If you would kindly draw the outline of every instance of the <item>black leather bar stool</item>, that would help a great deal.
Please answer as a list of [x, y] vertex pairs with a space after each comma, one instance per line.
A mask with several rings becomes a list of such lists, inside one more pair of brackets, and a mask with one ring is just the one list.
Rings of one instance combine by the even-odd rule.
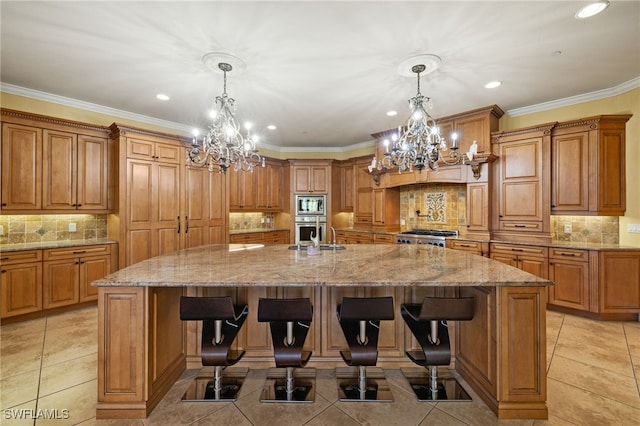
[[[303, 369], [311, 357], [311, 352], [302, 349], [312, 321], [313, 309], [310, 301], [307, 297], [299, 299], [260, 299], [258, 309], [258, 322], [270, 322], [270, 327], [274, 351], [275, 364], [277, 369], [285, 369], [284, 377], [281, 371], [271, 371], [268, 375], [260, 398], [260, 402], [314, 402], [314, 395], [315, 369]], [[301, 369], [296, 372], [294, 379], [294, 369]]]
[[401, 313], [404, 320], [414, 336], [422, 347], [423, 351], [407, 351], [406, 355], [416, 364], [428, 369], [428, 374], [423, 370], [418, 373], [403, 369], [403, 373], [409, 382], [419, 401], [450, 400], [471, 400], [467, 393], [450, 373], [438, 375], [438, 366], [449, 366], [451, 359], [451, 351], [447, 320], [463, 321], [472, 319], [474, 315], [475, 301], [473, 297], [452, 298], [426, 297], [422, 304], [402, 304]]
[[339, 351], [343, 359], [348, 366], [358, 368], [357, 376], [351, 372], [337, 369], [336, 373], [339, 387], [338, 392], [341, 401], [369, 401], [390, 402], [394, 400], [384, 376], [384, 372], [367, 376], [367, 366], [375, 366], [377, 362], [380, 320], [394, 320], [394, 314], [393, 297], [357, 298], [345, 297], [337, 308], [337, 313], [340, 324], [349, 347], [349, 351]]
[[246, 376], [248, 369], [238, 369], [232, 373], [227, 374], [223, 377], [222, 370], [237, 363], [245, 353], [243, 350], [231, 350], [231, 346], [246, 318], [248, 313], [248, 305], [234, 306], [231, 297], [191, 297], [181, 296], [180, 301], [180, 320], [203, 320], [202, 331], [201, 356], [203, 367], [214, 366], [213, 375], [201, 371], [183, 397], [182, 401], [234, 401]]

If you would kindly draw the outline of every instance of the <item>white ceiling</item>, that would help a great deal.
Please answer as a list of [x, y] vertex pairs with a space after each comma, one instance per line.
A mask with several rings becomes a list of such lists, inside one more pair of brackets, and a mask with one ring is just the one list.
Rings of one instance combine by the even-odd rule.
[[[206, 128], [207, 112], [222, 89], [222, 77], [205, 66], [200, 59], [208, 52], [226, 52], [244, 60], [247, 71], [228, 75], [228, 94], [236, 99], [238, 119], [253, 121], [267, 146], [330, 149], [372, 140], [370, 134], [397, 126], [409, 116], [407, 99], [416, 93], [416, 80], [398, 75], [398, 65], [410, 56], [427, 53], [442, 57], [441, 68], [422, 78], [422, 93], [433, 98], [435, 118], [497, 103], [505, 111], [610, 88], [640, 77], [640, 1], [614, 1], [603, 14], [587, 20], [575, 20], [574, 13], [588, 1], [423, 1], [419, 2], [375, 1], [331, 2], [283, 1], [119, 2], [1, 1], [1, 79], [3, 90], [30, 89], [119, 110], [169, 122], [171, 127], [183, 132], [194, 127]], [[489, 91], [482, 86], [493, 79], [503, 81], [503, 86]], [[154, 97], [159, 92], [168, 94], [172, 100], [163, 103]], [[399, 111], [396, 117], [385, 116], [390, 109]], [[266, 130], [267, 123], [279, 126], [275, 131]]]

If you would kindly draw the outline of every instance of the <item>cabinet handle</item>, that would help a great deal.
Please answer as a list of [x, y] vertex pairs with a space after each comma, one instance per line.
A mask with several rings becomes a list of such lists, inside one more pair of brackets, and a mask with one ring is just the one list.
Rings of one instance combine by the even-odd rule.
[[562, 256], [566, 256], [573, 257], [579, 256], [579, 255], [574, 253], [560, 252], [556, 252], [556, 254], [558, 254]]
[[7, 260], [10, 258], [8, 257], [2, 257], [0, 260]]
[[177, 217], [178, 225], [177, 232], [179, 235], [181, 228], [180, 216]]
[[503, 215], [499, 215], [499, 218], [503, 218]]
[[79, 265], [80, 263], [80, 261], [75, 262], [76, 265]]
[[521, 225], [518, 224], [514, 225], [514, 227], [519, 228], [524, 228], [527, 226], [525, 225]]
[[1, 206], [7, 206], [7, 203], [2, 203]]
[[551, 207], [554, 208], [557, 206], [552, 204]]
[[73, 254], [79, 254], [86, 253], [86, 250], [83, 250], [79, 251], [73, 251]]
[[0, 273], [5, 273], [8, 271], [4, 270], [0, 270]]
[[186, 223], [185, 230], [185, 234], [187, 234], [189, 229], [189, 227], [188, 216], [185, 216], [185, 225]]
[[521, 252], [525, 250], [522, 249], [514, 248], [509, 249], [512, 251], [514, 251]]
[[552, 266], [555, 264], [553, 262], [549, 262], [549, 265]]
[[471, 245], [467, 244], [460, 244], [461, 247], [472, 247]]
[[81, 207], [83, 205], [81, 204], [77, 204], [77, 207]]

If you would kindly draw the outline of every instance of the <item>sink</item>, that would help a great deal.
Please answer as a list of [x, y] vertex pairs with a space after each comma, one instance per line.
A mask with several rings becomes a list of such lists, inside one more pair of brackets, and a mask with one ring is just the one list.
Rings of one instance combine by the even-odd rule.
[[[324, 245], [320, 245], [320, 247], [319, 247], [321, 251], [336, 250], [345, 250], [346, 248], [345, 246], [339, 245], [330, 244], [326, 244]], [[308, 246], [302, 245], [303, 246], [293, 245], [288, 247], [289, 250], [295, 250], [306, 251]]]

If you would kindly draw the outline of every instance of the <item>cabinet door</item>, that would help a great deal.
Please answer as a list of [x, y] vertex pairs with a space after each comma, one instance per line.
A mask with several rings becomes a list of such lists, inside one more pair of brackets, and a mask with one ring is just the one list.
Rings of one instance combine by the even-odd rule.
[[301, 193], [312, 192], [312, 187], [310, 186], [311, 176], [311, 171], [310, 167], [306, 166], [295, 166], [292, 168], [293, 180], [293, 188], [295, 193]]
[[589, 205], [589, 131], [554, 137], [552, 141], [552, 167], [551, 208], [553, 212], [572, 211], [589, 211]]
[[547, 278], [548, 272], [548, 261], [544, 258], [533, 257], [523, 256], [518, 256], [518, 267], [522, 270], [542, 278]]
[[43, 209], [52, 210], [71, 210], [77, 208], [77, 135], [70, 133], [48, 130], [43, 130], [43, 172], [44, 176], [43, 183]]
[[329, 186], [328, 181], [329, 171], [327, 166], [311, 166], [311, 192], [320, 193], [329, 193]]
[[623, 313], [627, 312], [636, 313], [640, 310], [640, 252], [636, 251], [604, 251], [599, 253], [599, 281], [598, 290], [600, 302], [598, 308], [601, 313]]
[[573, 262], [556, 260], [552, 260], [549, 264], [549, 279], [554, 282], [554, 286], [549, 287], [549, 303], [554, 305], [567, 307], [587, 311], [589, 310], [589, 274], [587, 262]]
[[250, 172], [238, 171], [232, 169], [227, 172], [229, 179], [229, 208], [232, 210], [243, 210], [248, 211], [256, 208], [254, 181], [255, 174]]
[[499, 218], [503, 221], [513, 220], [542, 221], [542, 138], [531, 138], [518, 141], [500, 144], [499, 150], [500, 164], [500, 191]]
[[239, 346], [247, 351], [247, 356], [268, 357], [273, 360], [273, 353], [271, 335], [269, 328], [269, 323], [257, 321], [258, 306], [260, 298], [275, 298], [277, 293], [276, 288], [264, 287], [246, 287], [238, 290], [238, 299], [239, 303], [246, 303], [249, 307], [247, 318], [239, 334], [238, 340]]
[[509, 255], [497, 253], [491, 253], [490, 256], [491, 259], [498, 261], [517, 268], [519, 266], [517, 257]]
[[384, 226], [385, 222], [385, 194], [384, 189], [375, 189], [372, 193], [373, 204], [372, 215], [372, 222], [374, 226]]
[[209, 211], [208, 213], [209, 201], [208, 197], [209, 189], [209, 176], [210, 172], [206, 169], [194, 168], [187, 167], [185, 173], [184, 191], [185, 195], [185, 205], [186, 205], [184, 226], [185, 230], [184, 234], [185, 240], [183, 247], [188, 248], [208, 244], [208, 227]]
[[467, 193], [466, 204], [467, 210], [466, 214], [467, 224], [467, 228], [471, 231], [488, 231], [489, 227], [489, 188], [488, 183], [484, 182], [485, 183], [471, 183], [467, 185]]
[[340, 210], [343, 211], [352, 212], [354, 207], [354, 170], [352, 164], [344, 167], [340, 167], [340, 178], [341, 182], [340, 189]]
[[43, 283], [43, 308], [46, 309], [59, 307], [79, 303], [79, 282], [80, 260], [75, 258], [61, 260], [44, 262], [43, 266], [44, 270]]
[[228, 234], [227, 226], [226, 181], [228, 174], [216, 173], [209, 173], [209, 191], [207, 195], [209, 202], [208, 216], [209, 220], [209, 244], [218, 244], [227, 242]]
[[267, 162], [264, 168], [260, 167], [254, 169], [255, 179], [255, 195], [256, 201], [255, 206], [258, 210], [265, 211], [274, 211], [281, 210], [283, 205], [282, 201], [283, 173], [282, 166]]
[[1, 298], [1, 309], [0, 313], [2, 318], [35, 312], [42, 310], [42, 262], [36, 262], [30, 263], [7, 265], [2, 265], [0, 270]]
[[322, 310], [329, 316], [322, 321], [322, 356], [333, 356], [340, 357], [340, 350], [348, 350], [348, 346], [341, 327], [337, 317], [337, 308], [344, 297], [361, 297], [365, 294], [359, 293], [363, 290], [353, 287], [322, 287]]
[[155, 212], [154, 216], [155, 220], [154, 225], [157, 239], [155, 244], [156, 250], [153, 255], [160, 255], [180, 250], [180, 237], [181, 227], [180, 208], [180, 166], [175, 164], [170, 164], [158, 163], [154, 165], [157, 172], [154, 189]]
[[90, 284], [94, 281], [103, 278], [111, 272], [111, 267], [110, 256], [99, 256], [95, 257], [80, 258], [79, 293], [79, 301], [82, 302], [93, 300], [97, 300], [98, 296], [98, 288]]
[[108, 141], [105, 139], [79, 135], [77, 143], [77, 210], [97, 210], [108, 211]]
[[41, 129], [7, 123], [2, 123], [2, 144], [1, 151], [2, 155], [1, 168], [1, 204], [2, 210], [39, 210], [42, 206], [41, 198], [42, 188], [42, 133]]
[[[488, 115], [484, 115], [477, 116], [473, 116], [455, 119], [455, 130], [458, 134], [459, 146], [459, 152], [463, 154], [469, 151], [471, 144], [476, 141], [479, 153], [482, 152], [490, 151], [490, 140], [488, 136], [489, 134], [490, 136], [489, 119]], [[447, 142], [451, 144], [451, 138], [447, 134], [443, 133], [447, 138]]]

